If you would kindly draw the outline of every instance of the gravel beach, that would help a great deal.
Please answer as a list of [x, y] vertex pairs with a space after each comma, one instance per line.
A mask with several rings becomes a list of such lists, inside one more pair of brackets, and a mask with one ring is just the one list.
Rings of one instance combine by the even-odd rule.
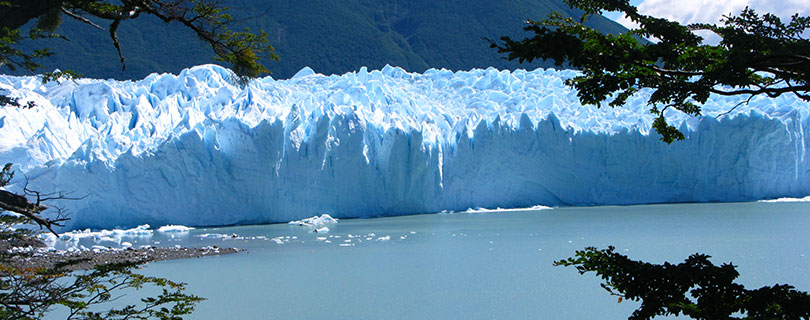
[[83, 260], [82, 262], [70, 265], [65, 268], [71, 271], [91, 268], [96, 265], [121, 262], [146, 262], [210, 256], [237, 253], [245, 250], [234, 248], [223, 248], [212, 246], [202, 248], [148, 247], [100, 250], [64, 251], [49, 251], [41, 250], [46, 244], [36, 241], [25, 243], [25, 248], [16, 243], [12, 244], [5, 241], [0, 241], [0, 250], [18, 250], [22, 248], [32, 251], [32, 254], [25, 254], [14, 257], [9, 263], [15, 267], [24, 268], [46, 268], [51, 267], [58, 263], [73, 260]]

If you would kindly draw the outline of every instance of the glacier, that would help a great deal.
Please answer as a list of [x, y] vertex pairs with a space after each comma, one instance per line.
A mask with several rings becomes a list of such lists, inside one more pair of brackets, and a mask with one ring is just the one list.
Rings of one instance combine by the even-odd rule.
[[650, 92], [638, 93], [622, 108], [601, 108], [580, 105], [575, 92], [563, 83], [577, 72], [547, 69], [504, 71], [493, 69], [464, 71], [430, 70], [420, 74], [389, 66], [379, 70], [362, 69], [342, 75], [321, 75], [306, 67], [289, 79], [260, 78], [243, 88], [232, 85], [233, 72], [213, 64], [183, 70], [180, 74], [154, 74], [140, 81], [78, 79], [43, 84], [38, 77], [0, 76], [0, 92], [38, 105], [29, 109], [6, 107], [0, 108], [0, 161], [14, 163], [17, 174], [8, 189], [20, 191], [24, 186], [43, 192], [65, 192], [78, 199], [50, 202], [72, 214], [66, 229], [128, 227], [146, 224], [199, 226], [286, 222], [326, 213], [338, 219], [467, 210], [471, 208], [632, 204], [677, 202], [746, 201], [787, 197], [801, 198], [810, 194], [810, 164], [808, 160], [808, 104], [788, 94], [777, 98], [755, 97], [747, 104], [740, 104], [746, 97], [710, 97], [701, 117], [688, 117], [672, 112], [666, 116], [686, 134], [686, 140], [667, 145], [649, 130], [653, 119], [645, 102]]

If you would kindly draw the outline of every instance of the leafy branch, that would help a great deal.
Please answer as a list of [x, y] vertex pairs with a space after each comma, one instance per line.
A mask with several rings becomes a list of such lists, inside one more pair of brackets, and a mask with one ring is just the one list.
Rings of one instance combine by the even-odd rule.
[[621, 298], [641, 302], [640, 307], [628, 318], [633, 320], [651, 319], [656, 316], [683, 315], [696, 319], [810, 319], [810, 294], [796, 290], [793, 286], [776, 284], [753, 290], [746, 289], [741, 285], [733, 282], [739, 275], [735, 266], [728, 264], [717, 266], [709, 261], [710, 256], [703, 254], [692, 254], [683, 263], [673, 264], [666, 262], [660, 265], [630, 259], [626, 256], [615, 252], [615, 247], [610, 246], [606, 249], [591, 247], [576, 251], [575, 256], [565, 260], [555, 261], [554, 266], [574, 266], [580, 274], [594, 272], [605, 282], [600, 285], [611, 294]]
[[[503, 37], [497, 42], [489, 39], [490, 45], [501, 53], [506, 53], [509, 60], [527, 61], [552, 59], [558, 67], [565, 64], [581, 70], [582, 74], [565, 82], [577, 90], [580, 103], [600, 106], [606, 101], [611, 108], [624, 105], [629, 97], [646, 88], [653, 90], [647, 101], [650, 106], [650, 112], [656, 116], [653, 127], [667, 143], [684, 139], [683, 133], [667, 123], [664, 111], [672, 109], [694, 117], [702, 113], [701, 107], [712, 94], [727, 96], [742, 95], [763, 95], [773, 98], [789, 92], [803, 100], [810, 101], [810, 42], [802, 36], [810, 27], [810, 17], [795, 15], [786, 22], [772, 14], [759, 15], [752, 9], [746, 7], [739, 15], [726, 15], [720, 25], [704, 24], [685, 25], [664, 19], [640, 14], [627, 0], [564, 0], [568, 4], [584, 11], [580, 19], [568, 18], [556, 13], [541, 21], [529, 21], [524, 30], [535, 33], [532, 37], [519, 40]], [[623, 34], [604, 34], [583, 24], [591, 17], [609, 11], [620, 11], [639, 26]], [[693, 32], [700, 30], [711, 31], [722, 39], [716, 46], [703, 43], [703, 38]], [[639, 38], [658, 39], [654, 44]]]
[[[185, 285], [160, 278], [141, 275], [131, 271], [144, 262], [127, 262], [98, 265], [87, 271], [70, 272], [78, 265], [89, 260], [76, 258], [66, 260], [47, 267], [31, 267], [30, 263], [33, 253], [29, 251], [14, 251], [15, 247], [37, 246], [41, 244], [31, 230], [14, 227], [21, 224], [37, 225], [48, 230], [58, 237], [54, 229], [67, 219], [60, 210], [55, 218], [42, 217], [41, 213], [50, 208], [43, 203], [55, 199], [70, 199], [63, 193], [43, 193], [32, 190], [26, 185], [23, 189], [24, 194], [20, 195], [0, 189], [0, 319], [41, 319], [56, 306], [66, 307], [69, 311], [68, 319], [179, 319], [193, 311], [195, 305], [204, 299], [197, 296], [184, 293]], [[114, 294], [129, 289], [141, 289], [147, 287], [160, 288], [162, 293], [141, 299], [141, 303], [101, 312], [92, 311], [91, 307], [113, 301], [119, 297]], [[14, 175], [11, 164], [6, 164], [0, 172], [0, 188], [10, 183]], [[33, 197], [35, 201], [29, 201], [27, 197]]]
[[[195, 304], [205, 299], [184, 293], [185, 285], [160, 278], [141, 275], [130, 271], [140, 263], [129, 262], [98, 265], [88, 272], [70, 273], [66, 268], [84, 260], [71, 260], [51, 268], [43, 269], [17, 267], [6, 264], [0, 264], [0, 317], [7, 319], [40, 319], [55, 306], [60, 305], [69, 309], [68, 319], [179, 319], [193, 310]], [[89, 307], [117, 300], [115, 293], [128, 289], [142, 289], [148, 286], [160, 288], [162, 293], [156, 296], [141, 299], [141, 304], [135, 304], [100, 312], [91, 311]], [[71, 280], [66, 282], [68, 274]]]
[[[150, 15], [158, 18], [166, 23], [178, 23], [195, 32], [201, 40], [207, 43], [213, 50], [217, 61], [229, 63], [236, 76], [235, 82], [242, 86], [250, 80], [270, 71], [259, 61], [266, 60], [278, 61], [278, 57], [270, 44], [265, 32], [252, 33], [250, 30], [234, 31], [230, 29], [235, 22], [225, 6], [218, 0], [12, 0], [0, 1], [0, 67], [6, 67], [12, 70], [21, 69], [33, 74], [42, 67], [38, 60], [55, 54], [47, 48], [39, 49], [30, 52], [19, 48], [18, 44], [24, 40], [34, 40], [50, 38], [68, 39], [56, 32], [64, 16], [89, 25], [96, 29], [105, 30], [98, 20], [109, 23], [108, 31], [112, 43], [118, 53], [122, 68], [126, 70], [126, 61], [118, 35], [118, 29], [123, 22], [139, 18], [143, 15]], [[72, 78], [79, 75], [70, 71], [43, 74], [42, 81], [52, 81], [61, 77]], [[0, 105], [21, 106], [17, 99], [0, 94]], [[20, 29], [32, 19], [37, 23], [26, 32]]]

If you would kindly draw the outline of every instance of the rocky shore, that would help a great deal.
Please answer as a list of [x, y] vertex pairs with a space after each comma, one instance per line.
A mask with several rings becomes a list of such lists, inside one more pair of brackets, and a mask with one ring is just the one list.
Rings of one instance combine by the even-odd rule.
[[17, 243], [9, 243], [5, 241], [0, 241], [0, 250], [8, 252], [14, 251], [22, 253], [27, 252], [31, 254], [23, 254], [14, 256], [9, 263], [14, 267], [23, 268], [49, 268], [61, 263], [72, 261], [81, 261], [69, 265], [64, 269], [71, 271], [91, 268], [95, 265], [124, 262], [146, 262], [210, 256], [237, 253], [245, 250], [234, 248], [223, 248], [212, 246], [200, 248], [166, 247], [156, 247], [150, 246], [135, 248], [131, 247], [119, 249], [113, 248], [70, 251], [54, 251], [45, 249], [45, 244], [35, 240], [33, 242], [29, 240], [24, 247]]

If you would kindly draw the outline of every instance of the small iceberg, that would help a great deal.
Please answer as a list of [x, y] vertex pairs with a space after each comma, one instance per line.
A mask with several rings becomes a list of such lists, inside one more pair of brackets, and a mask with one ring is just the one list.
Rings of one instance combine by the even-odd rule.
[[513, 212], [530, 211], [549, 210], [554, 208], [546, 206], [540, 205], [535, 205], [535, 206], [523, 208], [502, 208], [498, 207], [494, 209], [482, 208], [484, 207], [469, 208], [465, 211], [462, 211], [462, 213], [477, 213], [500, 212]]
[[760, 200], [759, 202], [771, 203], [788, 202], [810, 202], [810, 196], [805, 196], [807, 197], [799, 198], [781, 198], [766, 200]]
[[[320, 216], [315, 216], [307, 218], [301, 220], [291, 221], [287, 224], [308, 227], [310, 227], [318, 229], [326, 225], [336, 224], [339, 220], [332, 217], [328, 214], [324, 214]], [[328, 228], [325, 230], [328, 231]]]
[[157, 231], [163, 233], [176, 233], [187, 232], [194, 229], [193, 227], [189, 227], [181, 225], [166, 225], [158, 228]]

